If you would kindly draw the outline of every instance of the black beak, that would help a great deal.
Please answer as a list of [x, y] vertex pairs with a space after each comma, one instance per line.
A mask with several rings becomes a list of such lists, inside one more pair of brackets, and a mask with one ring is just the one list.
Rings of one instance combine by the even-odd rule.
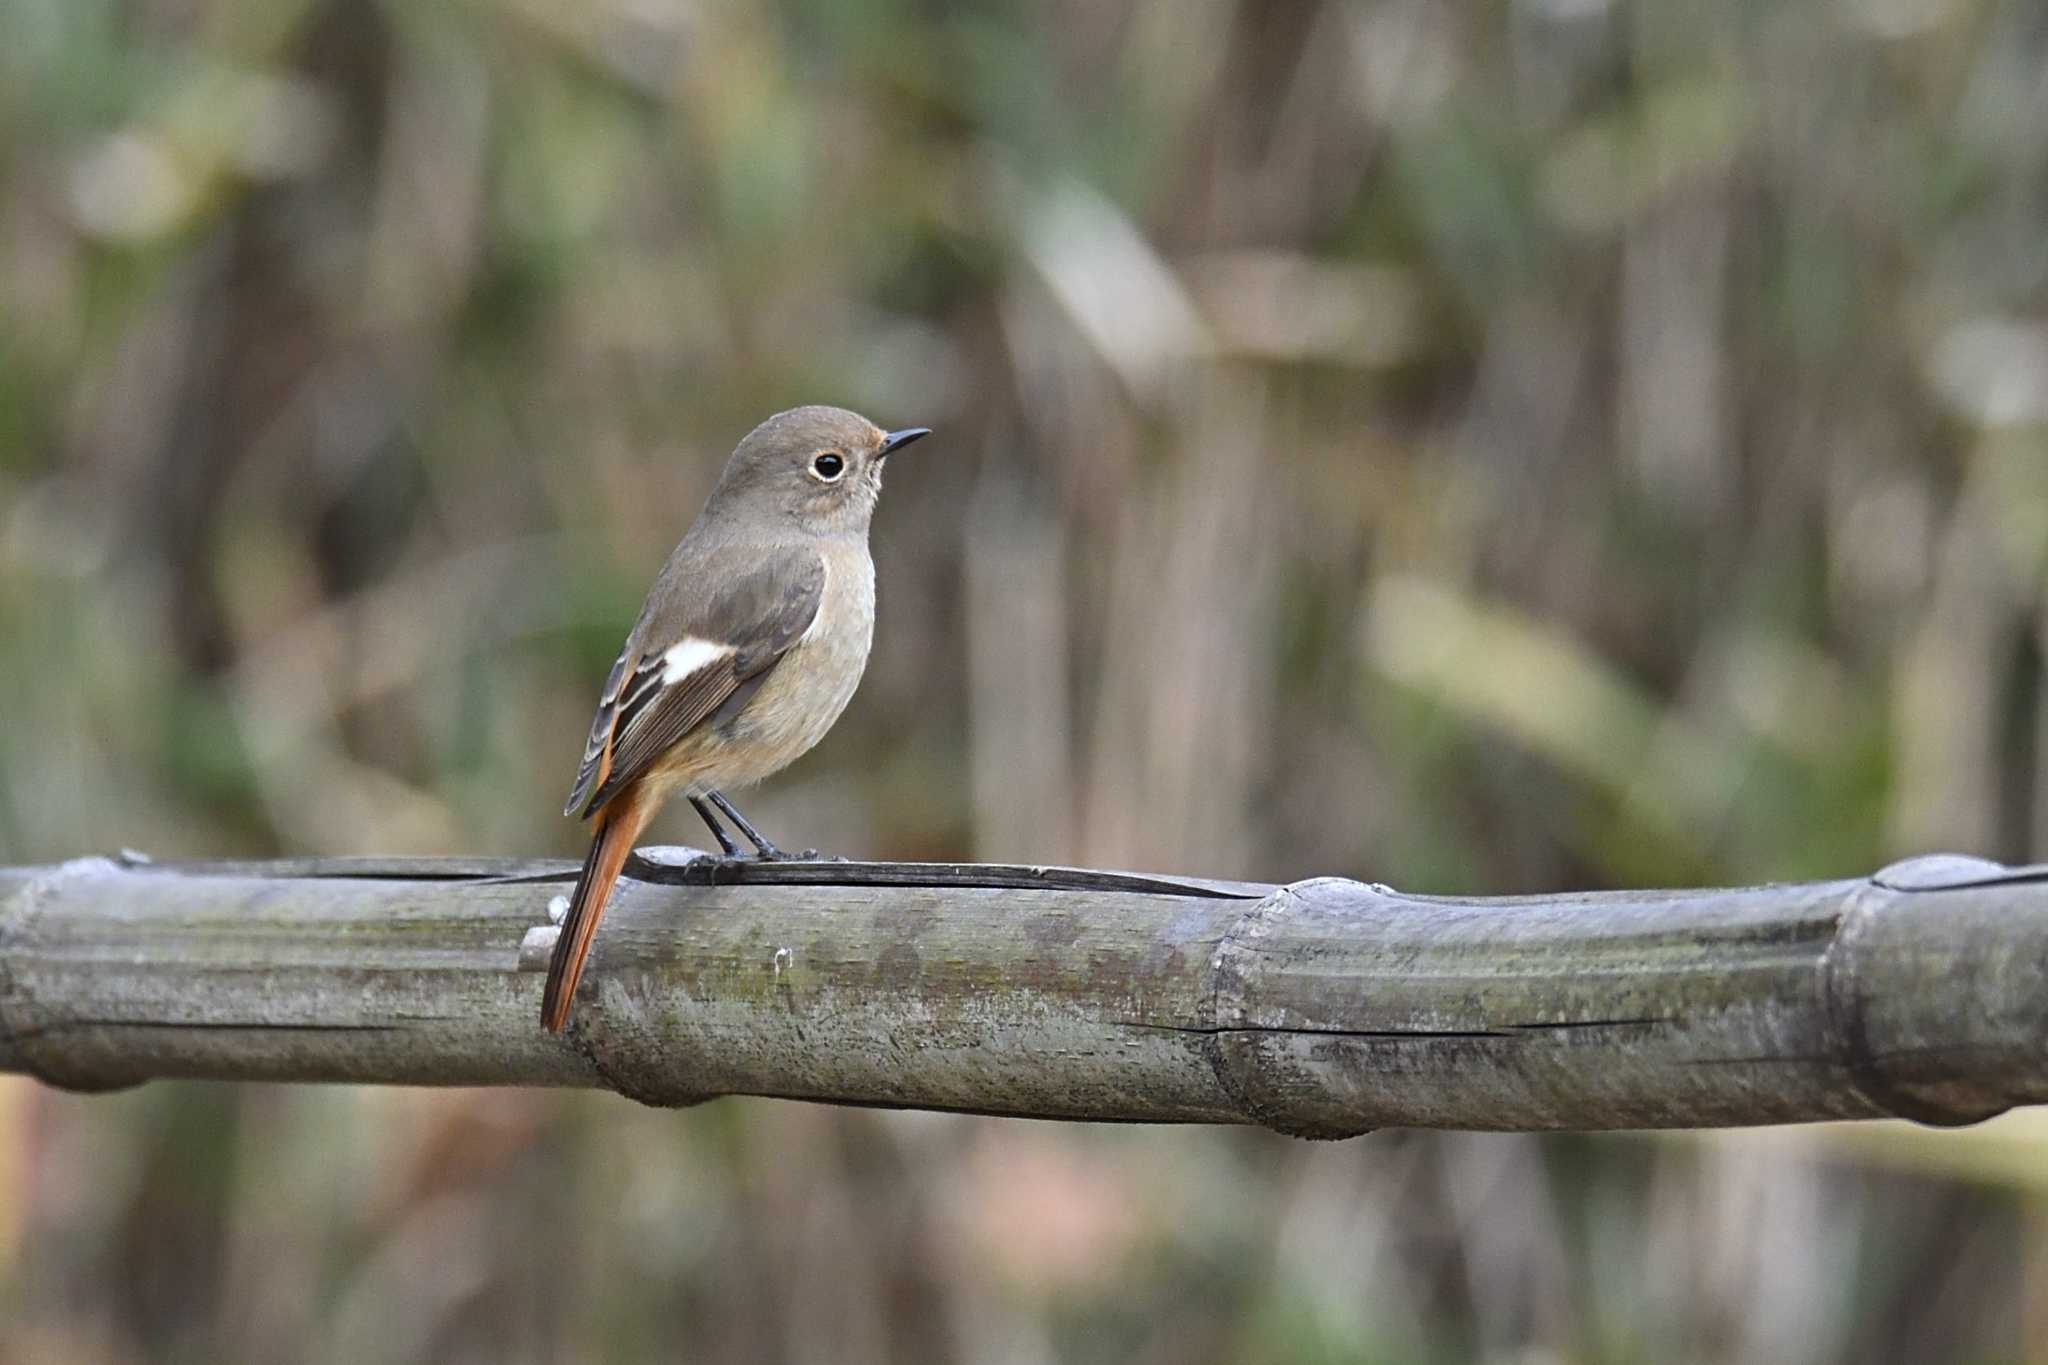
[[931, 434], [930, 428], [912, 427], [885, 433], [878, 455], [884, 457], [921, 438]]

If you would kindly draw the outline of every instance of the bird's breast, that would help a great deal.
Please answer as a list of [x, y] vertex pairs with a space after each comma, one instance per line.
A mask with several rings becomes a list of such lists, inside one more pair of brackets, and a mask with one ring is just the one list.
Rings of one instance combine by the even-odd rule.
[[861, 546], [857, 553], [826, 553], [826, 584], [812, 625], [769, 673], [758, 691], [731, 721], [723, 756], [725, 770], [715, 776], [714, 785], [743, 786], [771, 775], [816, 745], [842, 714], [861, 681], [871, 644], [876, 609], [873, 562]]

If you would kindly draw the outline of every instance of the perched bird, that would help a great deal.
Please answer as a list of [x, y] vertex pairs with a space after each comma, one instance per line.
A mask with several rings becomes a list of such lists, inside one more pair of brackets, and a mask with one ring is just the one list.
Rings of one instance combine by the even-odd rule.
[[890, 432], [843, 408], [809, 406], [778, 413], [740, 441], [702, 511], [664, 565], [604, 687], [565, 814], [595, 819], [595, 832], [551, 958], [542, 1001], [542, 1026], [553, 1033], [564, 1028], [597, 925], [631, 847], [670, 797], [686, 795], [728, 856], [740, 856], [714, 807], [768, 860], [788, 857], [752, 827], [723, 793], [768, 778], [813, 747], [833, 725], [855, 692], [869, 654], [875, 610], [874, 569], [866, 541], [887, 457], [930, 432], [918, 426]]

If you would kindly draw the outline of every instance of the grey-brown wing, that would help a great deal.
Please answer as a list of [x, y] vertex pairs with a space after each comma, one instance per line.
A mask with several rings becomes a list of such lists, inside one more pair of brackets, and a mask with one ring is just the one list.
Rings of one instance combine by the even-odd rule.
[[662, 754], [745, 687], [756, 685], [816, 620], [827, 574], [822, 559], [809, 548], [747, 553], [737, 550], [696, 568], [696, 581], [659, 583], [607, 680], [565, 814], [586, 816], [647, 771]]

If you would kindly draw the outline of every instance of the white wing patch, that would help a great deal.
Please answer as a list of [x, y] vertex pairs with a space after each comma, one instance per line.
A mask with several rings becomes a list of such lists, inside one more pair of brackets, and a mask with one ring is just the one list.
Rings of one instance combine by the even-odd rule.
[[824, 616], [826, 602], [830, 587], [831, 569], [830, 561], [821, 557], [819, 561], [820, 577], [819, 599], [817, 608], [810, 622], [794, 643], [800, 645], [806, 643], [819, 628]]
[[663, 656], [662, 680], [664, 685], [673, 685], [708, 665], [735, 652], [731, 645], [720, 644], [693, 637], [688, 637], [666, 650]]

